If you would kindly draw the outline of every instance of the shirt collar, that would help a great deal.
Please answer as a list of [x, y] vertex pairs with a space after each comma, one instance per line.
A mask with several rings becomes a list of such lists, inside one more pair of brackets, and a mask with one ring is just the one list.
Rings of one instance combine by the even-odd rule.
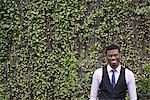
[[[112, 69], [108, 63], [107, 68], [108, 72], [112, 72], [110, 71], [114, 69], [113, 68]], [[121, 67], [120, 63], [119, 65], [116, 69], [117, 72], [120, 72], [121, 68]]]

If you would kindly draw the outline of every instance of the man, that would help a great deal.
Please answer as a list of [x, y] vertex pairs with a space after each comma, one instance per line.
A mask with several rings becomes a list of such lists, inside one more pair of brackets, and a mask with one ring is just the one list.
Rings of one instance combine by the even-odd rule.
[[111, 45], [106, 48], [106, 56], [108, 63], [109, 64], [105, 67], [100, 68], [95, 71], [93, 75], [92, 84], [91, 89], [90, 100], [97, 100], [97, 96], [99, 99], [100, 100], [125, 100], [126, 92], [127, 89], [130, 100], [137, 100], [136, 88], [134, 75], [133, 72], [128, 69], [122, 67], [120, 63], [121, 56], [120, 52], [120, 48], [116, 45]]

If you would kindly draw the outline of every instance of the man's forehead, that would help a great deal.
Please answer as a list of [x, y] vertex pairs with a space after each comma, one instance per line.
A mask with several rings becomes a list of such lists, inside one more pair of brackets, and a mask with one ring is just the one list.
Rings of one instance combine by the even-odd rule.
[[118, 49], [114, 49], [112, 50], [107, 50], [107, 54], [118, 54], [119, 52], [119, 50]]

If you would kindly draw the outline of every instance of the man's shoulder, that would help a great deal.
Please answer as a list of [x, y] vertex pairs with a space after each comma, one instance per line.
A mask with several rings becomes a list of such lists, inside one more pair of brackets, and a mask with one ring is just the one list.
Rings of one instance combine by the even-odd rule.
[[133, 74], [132, 70], [128, 69], [130, 68], [125, 68], [125, 73], [130, 75]]
[[102, 72], [103, 74], [102, 69], [103, 68], [97, 68], [94, 73], [94, 76], [99, 77], [99, 78], [102, 77]]
[[95, 73], [99, 73], [102, 72], [103, 67], [99, 67], [101, 68], [97, 68], [95, 71]]

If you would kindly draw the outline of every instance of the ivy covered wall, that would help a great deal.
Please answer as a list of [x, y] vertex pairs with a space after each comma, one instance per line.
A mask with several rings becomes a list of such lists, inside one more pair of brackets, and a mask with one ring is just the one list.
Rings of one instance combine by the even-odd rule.
[[119, 45], [121, 47], [122, 59], [122, 65], [131, 69], [134, 73], [136, 77], [137, 89], [138, 93], [150, 93], [150, 82], [149, 78], [150, 66], [150, 0], [119, 0], [121, 1], [113, 0], [1, 0], [0, 3], [0, 75], [0, 99], [21, 100], [19, 99], [36, 100], [88, 100], [90, 92], [92, 75], [95, 69], [106, 65], [105, 54], [105, 47], [110, 44], [114, 43]]

